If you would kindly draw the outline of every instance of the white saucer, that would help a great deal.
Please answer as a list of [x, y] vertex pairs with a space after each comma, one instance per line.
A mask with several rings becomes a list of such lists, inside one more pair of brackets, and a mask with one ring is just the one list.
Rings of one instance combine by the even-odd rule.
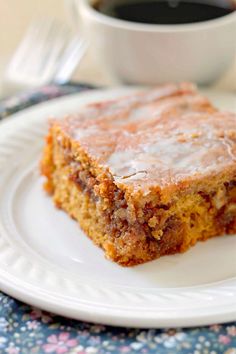
[[[0, 124], [0, 289], [16, 298], [39, 307], [65, 316], [83, 320], [115, 325], [140, 327], [191, 326], [236, 320], [236, 236], [227, 236], [200, 243], [185, 254], [170, 256], [133, 268], [123, 268], [105, 259], [102, 251], [95, 246], [83, 233], [77, 224], [64, 213], [55, 208], [51, 200], [42, 189], [43, 178], [39, 175], [38, 167], [43, 143], [43, 137], [47, 130], [47, 118], [52, 115], [59, 116], [65, 113], [77, 111], [80, 106], [88, 102], [116, 97], [127, 93], [132, 89], [122, 88], [99, 91], [93, 91], [54, 100], [20, 112]], [[236, 97], [232, 95], [208, 91], [207, 95], [219, 106], [236, 111]]]

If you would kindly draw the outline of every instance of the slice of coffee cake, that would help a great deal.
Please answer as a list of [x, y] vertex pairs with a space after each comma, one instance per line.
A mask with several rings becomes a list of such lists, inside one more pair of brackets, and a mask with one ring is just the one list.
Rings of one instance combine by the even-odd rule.
[[77, 220], [85, 232], [95, 243], [103, 248], [108, 258], [126, 266], [138, 264], [169, 254], [185, 251], [199, 240], [204, 240], [214, 236], [236, 232], [236, 114], [218, 111], [205, 97], [201, 96], [191, 84], [184, 83], [177, 85], [167, 85], [112, 101], [90, 104], [82, 109], [76, 114], [51, 122], [41, 166], [42, 173], [47, 179], [45, 187], [48, 192], [52, 193], [55, 204]]

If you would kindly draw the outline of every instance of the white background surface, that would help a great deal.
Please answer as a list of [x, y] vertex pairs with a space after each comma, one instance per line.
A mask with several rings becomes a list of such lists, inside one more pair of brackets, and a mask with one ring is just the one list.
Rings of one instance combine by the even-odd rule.
[[[40, 16], [45, 16], [54, 17], [66, 23], [73, 28], [70, 22], [69, 16], [65, 6], [65, 1], [61, 0], [0, 0], [0, 98], [4, 91], [3, 82], [4, 71], [7, 63], [19, 42], [22, 38], [31, 21]], [[98, 84], [112, 84], [113, 80], [107, 75], [105, 68], [96, 65], [96, 61], [88, 52], [81, 63], [80, 67], [75, 71], [74, 79], [77, 80]]]

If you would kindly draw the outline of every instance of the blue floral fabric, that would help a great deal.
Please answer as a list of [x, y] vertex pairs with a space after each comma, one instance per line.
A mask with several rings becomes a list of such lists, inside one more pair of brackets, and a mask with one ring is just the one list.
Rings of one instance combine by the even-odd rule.
[[145, 329], [119, 328], [82, 322], [63, 318], [59, 316], [44, 312], [39, 309], [31, 307], [13, 299], [4, 294], [0, 294], [0, 353], [17, 354], [41, 353], [72, 354], [116, 354], [120, 353], [145, 354], [173, 354], [177, 353], [186, 354], [236, 354], [236, 323], [231, 323], [223, 325], [214, 325], [207, 327], [203, 327], [188, 329], [167, 329], [163, 330]]
[[[0, 353], [16, 354], [47, 353], [62, 354], [66, 353], [73, 354], [116, 354], [120, 353], [141, 354], [174, 354], [178, 353], [185, 354], [236, 354], [236, 322], [222, 325], [215, 324], [210, 326], [186, 329], [182, 328], [161, 330], [149, 329], [120, 328], [88, 323], [67, 319], [24, 304], [0, 292]], [[0, 104], [0, 119], [21, 109], [45, 100], [91, 88], [86, 85], [73, 85], [59, 86], [51, 85], [32, 92], [25, 93], [3, 100]]]
[[52, 84], [20, 93], [14, 96], [4, 98], [4, 99], [0, 100], [0, 120], [16, 112], [29, 107], [36, 104], [59, 97], [66, 95], [84, 91], [90, 89], [95, 88], [91, 85], [82, 83], [79, 84], [75, 83], [70, 83], [61, 85]]

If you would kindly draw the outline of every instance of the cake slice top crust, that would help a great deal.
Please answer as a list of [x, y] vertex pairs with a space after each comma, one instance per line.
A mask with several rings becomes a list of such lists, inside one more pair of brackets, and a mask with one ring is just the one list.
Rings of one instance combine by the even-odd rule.
[[206, 98], [199, 94], [193, 85], [186, 83], [175, 85], [166, 85], [111, 101], [91, 104], [83, 108], [79, 113], [54, 122], [63, 134], [79, 145], [89, 156], [93, 160], [110, 171], [116, 184], [125, 186], [137, 190], [147, 191], [154, 186], [163, 188], [195, 179], [217, 174], [228, 169], [236, 169], [236, 115], [228, 112], [219, 112]]

